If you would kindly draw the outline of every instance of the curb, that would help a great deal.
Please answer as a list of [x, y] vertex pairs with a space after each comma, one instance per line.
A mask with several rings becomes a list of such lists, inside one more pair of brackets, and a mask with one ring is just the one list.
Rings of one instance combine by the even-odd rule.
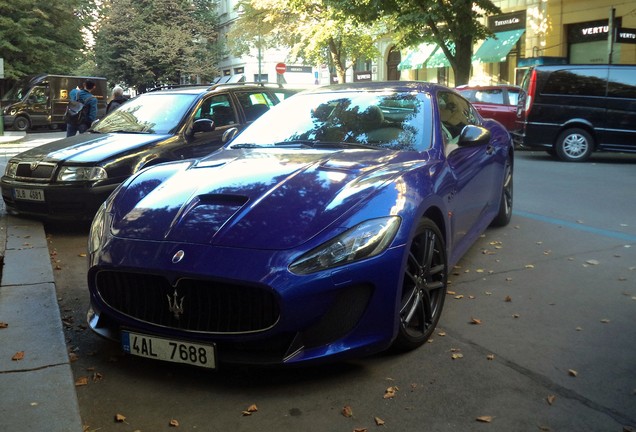
[[[0, 321], [9, 325], [5, 328], [0, 328], [0, 385], [2, 389], [2, 401], [0, 405], [0, 415], [3, 431], [14, 432], [27, 430], [57, 432], [82, 432], [82, 425], [74, 382], [65, 341], [48, 247], [44, 230], [41, 222], [0, 214], [0, 253], [4, 251], [4, 263], [0, 287]], [[23, 353], [22, 360], [13, 360], [18, 353]]]

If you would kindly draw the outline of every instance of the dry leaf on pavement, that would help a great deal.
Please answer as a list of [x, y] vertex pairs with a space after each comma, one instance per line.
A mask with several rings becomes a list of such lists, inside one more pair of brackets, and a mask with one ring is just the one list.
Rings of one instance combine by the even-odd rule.
[[568, 373], [569, 375], [573, 377], [577, 377], [578, 373], [576, 370], [570, 369], [569, 368]]
[[480, 319], [472, 317], [470, 323], [475, 325], [479, 325], [483, 323], [482, 322]]
[[12, 357], [12, 361], [19, 361], [24, 359], [25, 353], [24, 351], [18, 351], [20, 352], [16, 352]]
[[344, 406], [341, 412], [343, 416], [349, 418], [353, 416], [353, 412], [351, 407], [349, 405], [345, 405], [347, 406]]
[[121, 423], [125, 422], [126, 418], [124, 415], [118, 413], [118, 414], [115, 415], [115, 422]]
[[383, 396], [384, 399], [388, 399], [393, 398], [396, 396], [396, 392], [399, 390], [397, 386], [390, 386], [392, 387], [388, 387], [385, 391], [385, 393]]
[[547, 403], [548, 401], [549, 405], [553, 405], [554, 401], [555, 403], [556, 397], [555, 395], [549, 395], [547, 398]]
[[479, 422], [487, 423], [491, 423], [494, 418], [493, 416], [480, 416], [475, 419]]
[[0, 329], [8, 328], [9, 325], [7, 324], [9, 323], [1, 322], [0, 323]]
[[78, 378], [75, 382], [75, 387], [84, 386], [88, 384], [88, 377], [84, 377], [86, 376]]
[[179, 427], [179, 423], [178, 420], [174, 419], [171, 419], [169, 423], [169, 426], [172, 427]]
[[377, 426], [381, 426], [385, 424], [385, 421], [378, 417], [374, 417], [374, 420]]

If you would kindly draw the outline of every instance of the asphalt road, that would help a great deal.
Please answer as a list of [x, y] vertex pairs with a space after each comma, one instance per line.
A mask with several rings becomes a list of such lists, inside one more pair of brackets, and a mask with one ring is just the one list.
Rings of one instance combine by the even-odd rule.
[[[170, 421], [177, 421], [181, 430], [220, 431], [350, 431], [361, 429], [385, 431], [621, 431], [636, 427], [636, 202], [636, 155], [601, 155], [584, 164], [559, 163], [541, 152], [517, 152], [515, 164], [515, 213], [509, 227], [488, 230], [453, 271], [444, 313], [432, 341], [419, 350], [403, 355], [380, 354], [366, 359], [326, 366], [294, 369], [271, 369], [224, 367], [212, 372], [125, 356], [116, 344], [99, 338], [86, 328], [86, 227], [46, 226], [68, 346], [78, 359], [72, 364], [83, 423], [89, 431], [150, 431], [173, 430]], [[259, 409], [247, 417], [242, 412], [254, 404]], [[393, 397], [384, 397], [388, 387], [397, 388]], [[350, 407], [352, 417], [342, 415], [343, 407]], [[126, 419], [116, 422], [117, 414]]]

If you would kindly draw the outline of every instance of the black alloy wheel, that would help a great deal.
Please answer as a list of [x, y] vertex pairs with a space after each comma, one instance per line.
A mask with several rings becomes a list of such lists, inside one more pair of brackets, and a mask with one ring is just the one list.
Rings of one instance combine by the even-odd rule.
[[502, 188], [502, 194], [498, 213], [491, 223], [491, 226], [503, 227], [509, 224], [512, 215], [513, 201], [513, 172], [512, 163], [510, 159], [507, 159], [504, 171], [504, 180]]
[[399, 318], [400, 322], [398, 334], [393, 346], [396, 350], [405, 351], [414, 349], [425, 343], [433, 332], [440, 318], [447, 290], [447, 260], [444, 240], [439, 228], [429, 219], [425, 218], [420, 221], [410, 246], [406, 265], [400, 303]]
[[22, 131], [28, 131], [30, 127], [30, 123], [29, 119], [23, 116], [19, 116], [15, 118], [13, 126], [15, 130]]

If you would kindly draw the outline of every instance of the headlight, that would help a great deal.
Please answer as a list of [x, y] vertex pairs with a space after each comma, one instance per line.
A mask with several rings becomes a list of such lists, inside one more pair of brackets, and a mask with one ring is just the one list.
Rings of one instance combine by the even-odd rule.
[[17, 162], [9, 161], [6, 167], [5, 171], [5, 175], [9, 177], [15, 178], [17, 172], [18, 164]]
[[108, 227], [107, 218], [106, 205], [104, 202], [100, 207], [93, 219], [90, 230], [88, 240], [88, 252], [91, 254], [95, 253], [100, 247], [104, 239], [105, 230], [110, 228]]
[[395, 216], [366, 221], [348, 230], [326, 243], [310, 251], [299, 258], [289, 266], [290, 271], [297, 274], [308, 274], [372, 257], [381, 253], [390, 245], [400, 225], [400, 218]]
[[92, 181], [107, 179], [107, 174], [105, 169], [101, 167], [86, 167], [64, 166], [60, 171], [56, 179], [61, 182], [70, 181]]

